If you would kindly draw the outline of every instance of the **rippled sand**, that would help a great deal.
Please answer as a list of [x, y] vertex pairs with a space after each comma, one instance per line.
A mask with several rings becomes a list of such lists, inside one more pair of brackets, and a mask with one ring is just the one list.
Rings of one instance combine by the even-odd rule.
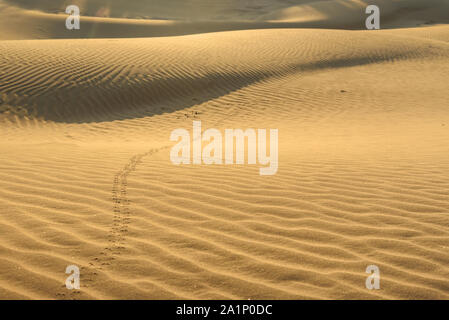
[[[65, 39], [68, 31], [63, 28], [65, 16], [56, 14], [42, 4], [43, 13], [35, 10], [39, 3], [25, 9], [10, 5], [16, 1], [0, 2], [2, 30], [0, 49], [0, 299], [374, 299], [449, 298], [449, 26], [444, 24], [428, 25], [447, 5], [447, 1], [429, 2], [428, 8], [414, 7], [417, 1], [399, 1], [388, 7], [389, 24], [410, 27], [371, 31], [350, 29], [364, 28], [364, 13], [345, 5], [334, 17], [318, 10], [321, 3], [287, 8], [273, 0], [246, 14], [233, 12], [222, 1], [209, 8], [212, 17], [224, 16], [221, 21], [183, 21], [182, 10], [168, 20], [125, 19], [111, 8], [111, 18], [88, 17], [82, 20], [81, 34], [71, 33], [69, 37], [88, 37], [92, 39]], [[259, 176], [259, 165], [231, 166], [174, 166], [169, 159], [171, 131], [178, 128], [191, 129], [193, 120], [201, 120], [203, 128], [279, 128], [279, 170], [275, 176]], [[64, 286], [68, 264], [81, 267], [81, 290], [69, 291]], [[365, 289], [366, 267], [373, 264], [381, 269], [381, 290]], [[310, 12], [308, 22], [300, 21], [294, 13]], [[163, 4], [159, 9], [155, 14], [164, 15]], [[339, 5], [330, 0], [327, 9]], [[350, 27], [347, 23], [346, 15], [353, 17]]]

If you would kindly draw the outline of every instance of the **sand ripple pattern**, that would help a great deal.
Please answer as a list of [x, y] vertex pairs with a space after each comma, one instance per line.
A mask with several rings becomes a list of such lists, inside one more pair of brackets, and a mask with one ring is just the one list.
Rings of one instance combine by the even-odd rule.
[[[290, 299], [449, 298], [449, 259], [448, 100], [449, 47], [441, 27], [416, 33], [392, 30], [378, 33], [320, 30], [256, 30], [153, 39], [0, 41], [0, 182], [0, 298], [61, 299], [228, 299]], [[174, 166], [169, 162], [170, 132], [177, 128], [190, 128], [193, 120], [201, 120], [205, 128], [280, 128], [280, 171], [273, 177], [259, 177], [258, 166]], [[80, 266], [82, 290], [70, 292], [64, 287], [66, 265]], [[368, 291], [365, 287], [365, 268], [372, 263], [381, 269], [381, 291]]]

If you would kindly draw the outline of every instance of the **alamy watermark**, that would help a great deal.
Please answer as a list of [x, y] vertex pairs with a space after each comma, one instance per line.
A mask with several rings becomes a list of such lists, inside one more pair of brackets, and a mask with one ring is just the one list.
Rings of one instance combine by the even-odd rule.
[[369, 265], [366, 269], [366, 273], [370, 274], [367, 278], [365, 282], [366, 288], [370, 290], [374, 290], [372, 289], [379, 290], [380, 288], [380, 270], [378, 266], [374, 265]]
[[74, 5], [71, 5], [66, 8], [66, 13], [70, 15], [67, 17], [66, 22], [66, 28], [69, 30], [79, 30], [80, 28], [80, 10], [78, 6]]
[[[202, 125], [201, 121], [193, 121], [192, 135], [185, 129], [179, 129], [173, 130], [169, 140], [179, 142], [171, 148], [170, 157], [171, 162], [176, 165], [187, 164], [199, 165], [203, 164], [208, 165], [214, 164], [221, 165], [223, 164], [228, 165], [236, 164], [241, 165], [245, 163], [245, 141], [247, 141], [246, 145], [247, 153], [247, 163], [251, 165], [259, 164], [266, 167], [259, 168], [260, 175], [273, 175], [277, 173], [278, 169], [278, 129], [270, 129], [269, 134], [269, 156], [267, 153], [267, 129], [247, 129], [244, 131], [241, 129], [224, 129], [224, 140], [222, 134], [219, 130], [212, 128], [206, 130], [202, 133]], [[207, 143], [203, 148], [203, 142]]]
[[80, 271], [79, 267], [74, 265], [71, 265], [66, 268], [66, 274], [69, 274], [69, 278], [68, 276], [65, 283], [67, 289], [72, 290], [76, 289], [77, 290], [81, 289], [80, 288]]
[[366, 18], [365, 25], [368, 30], [379, 30], [380, 28], [380, 10], [378, 6], [374, 5], [370, 5], [366, 8], [365, 13], [371, 15]]

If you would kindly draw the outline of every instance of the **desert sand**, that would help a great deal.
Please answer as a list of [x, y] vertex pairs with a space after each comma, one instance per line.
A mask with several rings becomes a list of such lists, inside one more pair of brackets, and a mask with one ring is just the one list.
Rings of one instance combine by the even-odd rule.
[[[382, 30], [365, 30], [365, 1], [174, 1], [168, 6], [165, 1], [110, 1], [107, 8], [99, 1], [72, 1], [82, 8], [81, 30], [65, 30], [64, 1], [1, 1], [0, 11], [0, 299], [449, 299], [449, 24], [449, 1], [370, 1], [382, 9]], [[193, 120], [201, 120], [203, 128], [277, 128], [279, 132], [279, 170], [274, 176], [260, 176], [257, 165], [173, 165], [169, 159], [171, 131], [178, 128], [191, 129]], [[81, 290], [66, 290], [66, 266], [75, 264], [81, 268]], [[365, 286], [367, 265], [380, 267], [381, 290], [368, 290]]]

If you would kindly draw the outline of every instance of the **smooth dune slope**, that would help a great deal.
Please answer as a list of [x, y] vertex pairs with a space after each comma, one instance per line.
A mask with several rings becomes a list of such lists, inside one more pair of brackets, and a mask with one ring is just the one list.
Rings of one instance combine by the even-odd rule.
[[[250, 30], [143, 39], [31, 40], [0, 41], [0, 181], [0, 298], [63, 299], [181, 299], [282, 299], [372, 299], [449, 298], [449, 193], [448, 172], [449, 104], [447, 75], [449, 71], [448, 26], [436, 26], [373, 32], [302, 29]], [[259, 176], [259, 166], [174, 166], [169, 158], [171, 131], [180, 127], [190, 130], [193, 120], [201, 120], [204, 128], [279, 128], [279, 172], [273, 176]], [[69, 291], [64, 286], [67, 265], [81, 266], [81, 290]], [[381, 291], [365, 289], [366, 268], [373, 263], [381, 270]]]

